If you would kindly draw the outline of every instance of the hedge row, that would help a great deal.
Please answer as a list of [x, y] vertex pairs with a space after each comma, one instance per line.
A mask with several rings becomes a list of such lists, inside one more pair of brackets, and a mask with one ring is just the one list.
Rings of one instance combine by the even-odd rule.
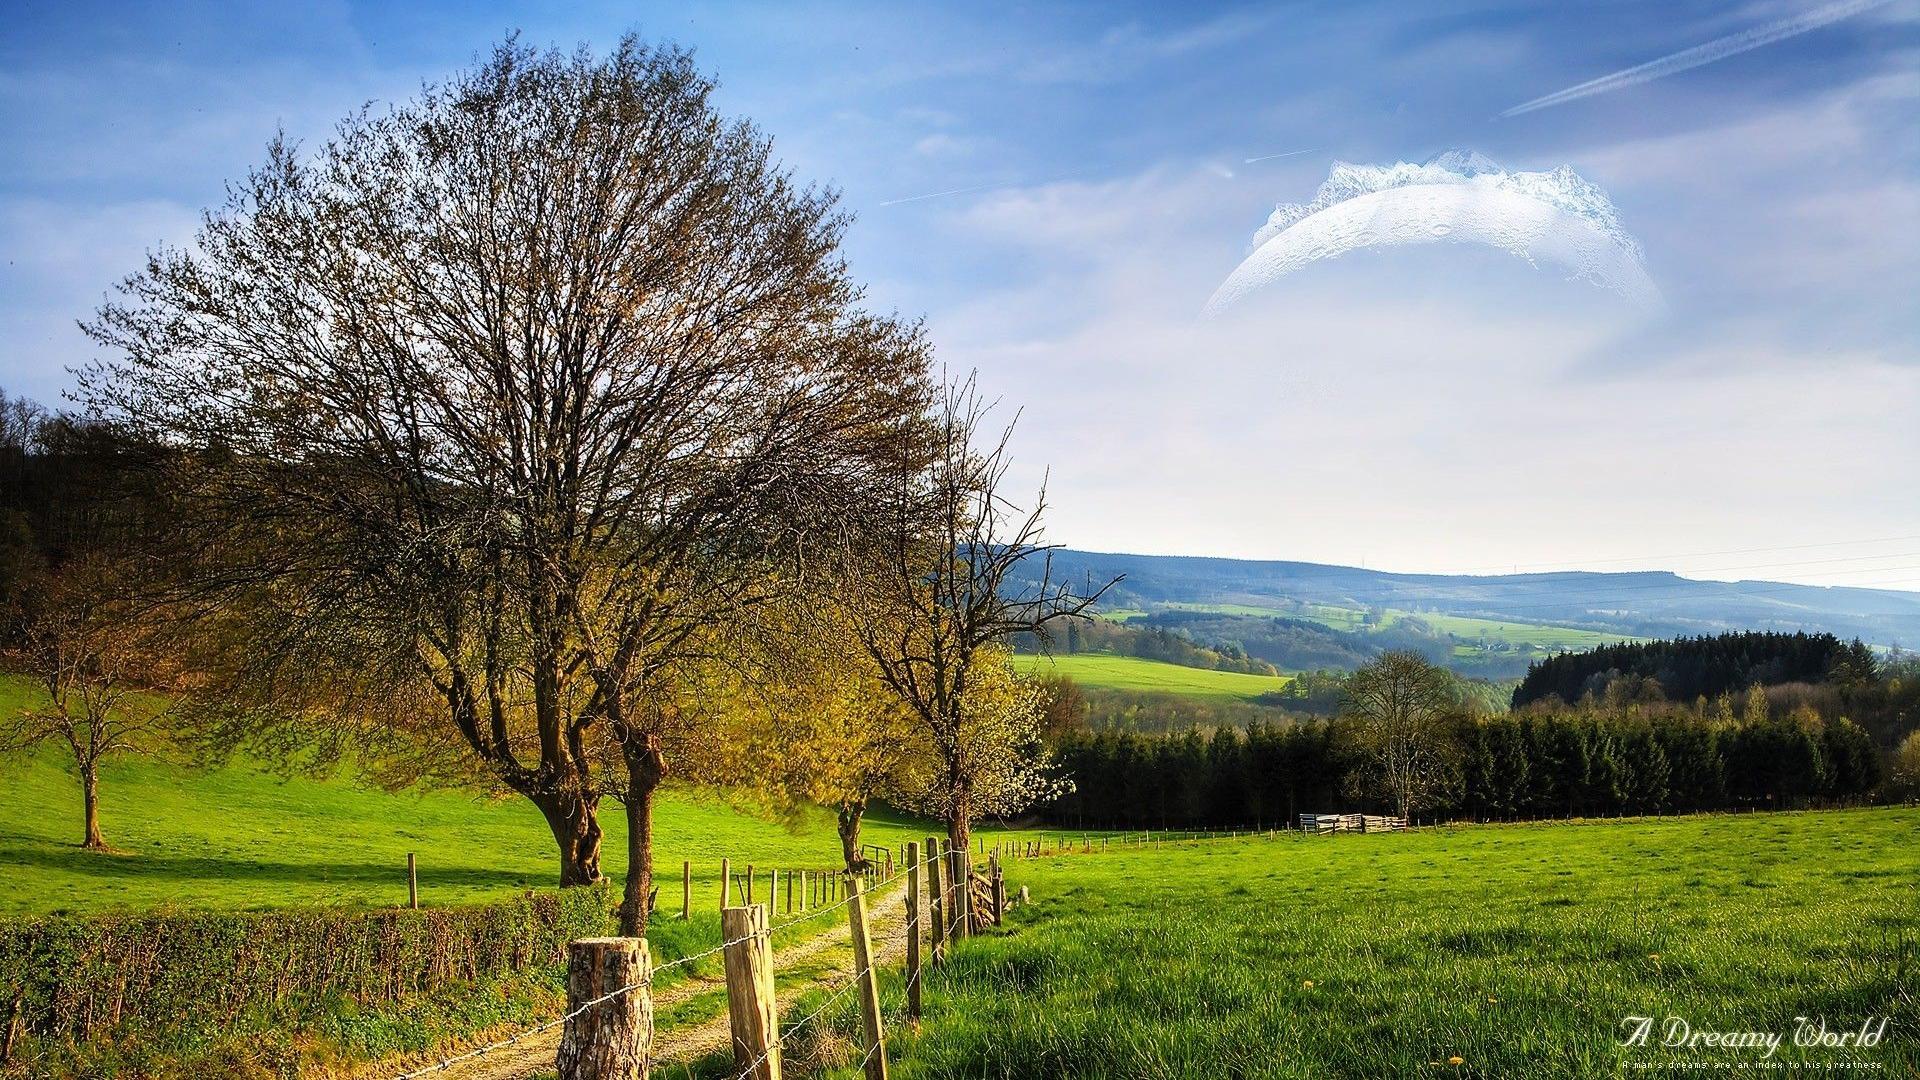
[[347, 1000], [362, 1005], [385, 1002], [500, 973], [563, 963], [568, 940], [609, 933], [612, 909], [605, 889], [526, 894], [495, 903], [416, 910], [301, 909], [245, 913], [169, 912], [35, 918], [0, 922], [0, 1014], [13, 1017], [12, 1033], [36, 1040], [184, 1045], [199, 1042], [264, 1012], [286, 1017]]

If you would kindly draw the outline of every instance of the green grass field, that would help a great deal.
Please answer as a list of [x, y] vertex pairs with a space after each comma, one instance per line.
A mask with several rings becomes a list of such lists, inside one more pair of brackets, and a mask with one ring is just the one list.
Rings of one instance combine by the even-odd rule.
[[[517, 797], [496, 799], [449, 791], [387, 793], [342, 779], [281, 778], [247, 763], [207, 771], [133, 756], [110, 761], [102, 778], [102, 826], [115, 855], [81, 850], [81, 795], [70, 768], [50, 746], [31, 758], [0, 758], [0, 916], [166, 905], [245, 910], [311, 904], [382, 906], [405, 902], [405, 854], [417, 852], [423, 903], [433, 905], [483, 900], [556, 883], [558, 870], [550, 835], [533, 805]], [[718, 860], [730, 857], [736, 866], [828, 868], [840, 864], [839, 845], [830, 814], [815, 808], [790, 820], [716, 795], [669, 789], [656, 803], [656, 872], [661, 880], [661, 906], [677, 905], [682, 860], [693, 861], [696, 905], [717, 906]], [[891, 846], [932, 832], [929, 823], [875, 813], [869, 817], [862, 839]], [[624, 822], [618, 805], [603, 805], [603, 871], [616, 878], [624, 872]], [[18, 679], [0, 678], [0, 710], [21, 708], [28, 690]]]
[[[1159, 605], [1162, 609], [1257, 617], [1288, 617], [1314, 622], [1335, 630], [1352, 633], [1389, 628], [1407, 619], [1418, 619], [1436, 634], [1456, 637], [1456, 655], [1466, 658], [1485, 652], [1489, 646], [1507, 649], [1529, 646], [1552, 652], [1582, 650], [1616, 642], [1644, 640], [1620, 634], [1575, 627], [1390, 609], [1381, 612], [1380, 622], [1369, 628], [1366, 610], [1323, 604], [1295, 604], [1277, 600], [1269, 605], [1242, 603], [1170, 603]], [[1142, 613], [1127, 611], [1128, 619]]]
[[1440, 633], [1450, 634], [1470, 642], [1484, 641], [1512, 646], [1531, 645], [1552, 651], [1586, 650], [1602, 645], [1627, 641], [1644, 640], [1624, 635], [1579, 628], [1493, 620], [1444, 614], [1389, 611], [1385, 616], [1386, 625], [1391, 625], [1407, 618], [1419, 619]]
[[[1803, 1070], [1906, 1077], [1920, 1074], [1920, 811], [1908, 809], [1467, 828], [1406, 834], [1230, 841], [1121, 854], [1072, 855], [1009, 863], [1009, 887], [1030, 886], [1036, 903], [1011, 915], [1008, 927], [962, 946], [926, 984], [926, 1021], [916, 1034], [895, 1024], [893, 1076], [910, 1079], [1046, 1076], [1187, 1078], [1594, 1077]], [[1785, 1031], [1785, 1042], [1769, 1059], [1745, 1050], [1620, 1045], [1629, 1016], [1681, 1017], [1697, 1031]], [[1841, 1032], [1891, 1017], [1876, 1049], [1807, 1049], [1790, 1045], [1801, 1015]], [[844, 1045], [853, 1017], [843, 1009], [823, 1046]], [[886, 999], [899, 1009], [897, 979]]]
[[[962, 946], [926, 983], [927, 1018], [917, 1032], [903, 1025], [898, 972], [886, 977], [896, 1077], [1554, 1077], [1687, 1075], [1751, 1062], [1744, 1051], [1625, 1048], [1618, 1043], [1626, 1016], [1683, 1017], [1701, 1031], [1787, 1031], [1778, 1067], [1907, 1077], [1920, 1063], [1920, 809], [1450, 828], [1395, 835], [1240, 840], [1010, 861], [1009, 888], [1030, 887], [1037, 903], [1014, 913], [1008, 927]], [[243, 909], [319, 903], [382, 907], [404, 898], [404, 853], [419, 851], [426, 904], [484, 899], [553, 881], [550, 841], [531, 806], [450, 792], [386, 794], [336, 779], [281, 779], [245, 765], [204, 772], [135, 758], [111, 766], [103, 786], [106, 835], [122, 855], [78, 850], [78, 791], [54, 755], [0, 761], [0, 916], [162, 905]], [[660, 923], [656, 954], [680, 956], [711, 943], [718, 859], [768, 866], [831, 866], [838, 854], [829, 819], [818, 811], [789, 824], [716, 798], [676, 790], [657, 810], [667, 904], [681, 858], [696, 862], [695, 921]], [[555, 989], [511, 983], [515, 999], [465, 1021], [471, 1001], [420, 1007], [428, 1019], [367, 1014], [380, 1036], [330, 1036], [349, 1049], [421, 1045], [483, 1025], [530, 1025], [552, 1012]], [[1890, 1015], [1883, 1043], [1869, 1050], [1796, 1049], [1790, 1042], [1797, 1016], [1817, 1018], [1838, 1032]], [[819, 1036], [795, 1041], [795, 1065], [844, 1063], [854, 1020], [844, 1000], [829, 1007]], [[929, 832], [927, 823], [889, 818], [869, 825], [870, 839], [888, 844]], [[608, 809], [605, 871], [620, 874], [618, 813]], [[1196, 676], [1221, 674], [1113, 657], [1078, 656]], [[818, 995], [782, 1001], [790, 1022], [824, 1001]], [[0, 709], [20, 706], [22, 684], [0, 681]], [[722, 1060], [696, 1068], [698, 1075], [726, 1076]]]
[[1192, 668], [1148, 659], [1100, 653], [1079, 653], [1054, 656], [1019, 654], [1013, 658], [1019, 669], [1029, 672], [1059, 672], [1085, 687], [1175, 694], [1212, 698], [1256, 699], [1262, 694], [1283, 688], [1289, 680], [1286, 676], [1266, 676]]

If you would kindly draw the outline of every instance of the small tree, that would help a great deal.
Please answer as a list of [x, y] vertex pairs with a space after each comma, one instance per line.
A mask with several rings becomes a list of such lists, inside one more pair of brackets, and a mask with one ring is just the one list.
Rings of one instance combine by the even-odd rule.
[[45, 743], [59, 743], [72, 758], [81, 789], [83, 806], [83, 848], [108, 850], [99, 819], [100, 766], [111, 756], [154, 751], [163, 743], [176, 675], [166, 649], [155, 647], [157, 614], [129, 595], [123, 575], [104, 559], [79, 559], [43, 576], [26, 590], [22, 663], [38, 685], [40, 701], [9, 716], [0, 717], [0, 750], [22, 752]]
[[1886, 789], [1889, 797], [1908, 801], [1920, 799], [1920, 730], [1907, 735], [1894, 754]]
[[822, 805], [834, 811], [845, 865], [851, 872], [866, 868], [860, 837], [865, 812], [875, 799], [900, 800], [902, 793], [922, 787], [933, 756], [924, 734], [905, 704], [891, 691], [828, 597], [799, 589], [735, 622], [726, 632], [728, 646], [705, 665], [700, 699], [713, 715], [705, 729], [710, 741], [733, 749], [703, 754], [706, 775], [696, 778], [747, 786], [772, 805], [791, 812]]
[[1448, 721], [1456, 706], [1448, 673], [1410, 652], [1388, 652], [1358, 670], [1346, 682], [1342, 715], [1354, 744], [1375, 766], [1377, 780], [1387, 799], [1403, 817], [1431, 805], [1451, 789], [1455, 775], [1455, 745]]
[[828, 667], [782, 712], [776, 733], [777, 765], [768, 771], [795, 797], [833, 809], [845, 867], [857, 873], [869, 865], [862, 852], [861, 831], [866, 811], [877, 798], [904, 802], [907, 793], [922, 787], [931, 773], [927, 741], [902, 702], [873, 674]]
[[[971, 680], [961, 702], [962, 722], [957, 726], [958, 755], [969, 764], [971, 810], [975, 817], [1007, 817], [1072, 791], [1071, 782], [1055, 772], [1053, 755], [1043, 736], [1046, 689], [1039, 679], [1017, 673], [1006, 648], [990, 644], [973, 660]], [[908, 805], [935, 815], [947, 813], [952, 805], [949, 775], [943, 768], [902, 777], [918, 783], [899, 792]]]
[[969, 847], [971, 822], [991, 804], [1005, 813], [1029, 787], [994, 777], [1024, 775], [1014, 759], [1040, 744], [1017, 737], [1026, 725], [1008, 722], [1007, 709], [982, 705], [1002, 679], [1005, 640], [1022, 632], [1044, 634], [1050, 623], [1082, 617], [1111, 584], [1077, 589], [1052, 577], [1049, 545], [1043, 541], [1044, 487], [1027, 511], [1013, 506], [1004, 493], [1011, 426], [983, 450], [975, 444], [989, 406], [979, 398], [971, 379], [946, 389], [931, 414], [929, 450], [904, 476], [878, 542], [854, 546], [846, 616], [887, 686], [907, 705], [930, 739], [942, 772], [927, 809], [947, 821], [949, 841], [959, 851]]

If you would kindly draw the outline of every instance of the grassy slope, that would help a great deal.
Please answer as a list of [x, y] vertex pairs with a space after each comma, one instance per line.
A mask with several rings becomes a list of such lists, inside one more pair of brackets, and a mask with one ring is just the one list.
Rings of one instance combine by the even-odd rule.
[[[558, 872], [549, 833], [532, 805], [517, 798], [490, 800], [456, 792], [384, 794], [340, 779], [278, 778], [249, 765], [202, 771], [139, 758], [116, 759], [106, 767], [102, 782], [102, 823], [108, 842], [125, 854], [103, 855], [79, 850], [80, 795], [70, 769], [50, 747], [30, 759], [0, 759], [0, 917], [62, 910], [81, 911], [160, 905], [241, 909], [320, 903], [379, 906], [405, 902], [405, 853], [418, 852], [423, 903], [442, 904], [484, 899], [554, 883]], [[761, 867], [832, 867], [840, 861], [831, 815], [815, 808], [791, 824], [699, 794], [670, 790], [656, 803], [656, 872], [660, 875], [661, 907], [678, 911], [681, 860], [694, 861], [696, 907], [717, 906], [718, 861], [724, 857]], [[603, 806], [603, 870], [616, 877], [624, 872], [624, 823], [617, 803]], [[871, 816], [862, 838], [889, 845], [927, 835], [927, 823]], [[0, 710], [17, 710], [26, 698], [22, 682], [0, 677]]]
[[[1616, 642], [1642, 640], [1625, 635], [1574, 627], [1390, 609], [1383, 612], [1383, 626], [1390, 626], [1405, 618], [1419, 619], [1438, 633], [1455, 635], [1470, 647], [1479, 641], [1512, 646], [1531, 645], [1550, 650], [1582, 650]], [[1304, 605], [1294, 608], [1227, 603], [1219, 604], [1180, 603], [1164, 605], [1173, 609], [1251, 616], [1280, 616], [1304, 619], [1344, 632], [1365, 632], [1365, 611], [1328, 605]]]
[[1732, 1050], [1628, 1050], [1618, 1046], [1623, 1016], [1683, 1017], [1702, 1030], [1793, 1030], [1795, 1016], [1823, 1017], [1835, 1031], [1891, 1014], [1884, 1042], [1874, 1051], [1780, 1049], [1776, 1062], [1881, 1062], [1877, 1075], [1920, 1075], [1920, 902], [1913, 883], [1920, 878], [1920, 811], [1911, 809], [1476, 828], [1397, 835], [1234, 841], [1130, 854], [1053, 857], [1009, 864], [1009, 888], [1030, 885], [1037, 901], [995, 936], [968, 944], [927, 985], [927, 1021], [918, 1036], [895, 1036], [896, 1078], [1022, 1077], [1556, 1077], [1698, 1075], [1677, 1063], [1740, 1061]]
[[1057, 671], [1070, 677], [1082, 686], [1137, 691], [1173, 693], [1197, 697], [1255, 699], [1264, 693], [1280, 689], [1288, 680], [1284, 677], [1264, 676], [1187, 667], [1148, 659], [1098, 653], [1079, 653], [1053, 656], [1022, 654], [1014, 656], [1015, 663], [1027, 671]]
[[1390, 625], [1404, 618], [1415, 618], [1426, 623], [1438, 632], [1452, 634], [1469, 642], [1482, 640], [1516, 646], [1529, 644], [1551, 650], [1583, 650], [1623, 641], [1641, 640], [1624, 635], [1578, 628], [1493, 620], [1434, 613], [1410, 613], [1394, 611], [1387, 614], [1386, 622]]

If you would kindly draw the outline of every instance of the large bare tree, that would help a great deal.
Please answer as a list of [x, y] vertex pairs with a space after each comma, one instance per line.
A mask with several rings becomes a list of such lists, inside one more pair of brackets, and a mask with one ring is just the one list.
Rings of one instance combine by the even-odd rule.
[[998, 702], [986, 709], [981, 693], [1010, 636], [1026, 631], [1044, 635], [1052, 622], [1083, 616], [1113, 582], [1077, 585], [1055, 578], [1043, 529], [1045, 486], [1024, 509], [1005, 495], [1011, 425], [989, 444], [980, 442], [988, 409], [971, 378], [945, 387], [930, 409], [928, 450], [896, 489], [891, 515], [877, 542], [854, 546], [849, 618], [884, 681], [919, 719], [938, 757], [941, 773], [934, 809], [947, 823], [949, 840], [957, 850], [967, 850], [972, 822], [981, 811], [978, 788], [987, 773], [1011, 775], [1004, 737], [1034, 725], [1008, 724]]
[[[83, 391], [99, 413], [192, 452], [180, 500], [201, 563], [192, 576], [202, 611], [235, 627], [211, 685], [226, 717], [385, 746], [396, 731], [438, 747], [451, 735], [494, 782], [533, 801], [553, 831], [565, 885], [600, 877], [596, 739], [612, 739], [631, 776], [630, 805], [644, 810], [667, 767], [646, 690], [701, 627], [754, 600], [769, 560], [786, 560], [849, 509], [867, 505], [924, 406], [926, 355], [919, 328], [865, 312], [837, 248], [846, 223], [829, 192], [796, 186], [754, 127], [720, 118], [688, 53], [627, 39], [608, 55], [544, 53], [510, 41], [474, 68], [386, 112], [362, 111], [309, 154], [281, 139], [186, 250], [157, 251], [88, 329], [119, 356], [86, 374]], [[424, 693], [437, 703], [423, 732], [416, 706]], [[633, 857], [650, 859], [644, 811]]]

